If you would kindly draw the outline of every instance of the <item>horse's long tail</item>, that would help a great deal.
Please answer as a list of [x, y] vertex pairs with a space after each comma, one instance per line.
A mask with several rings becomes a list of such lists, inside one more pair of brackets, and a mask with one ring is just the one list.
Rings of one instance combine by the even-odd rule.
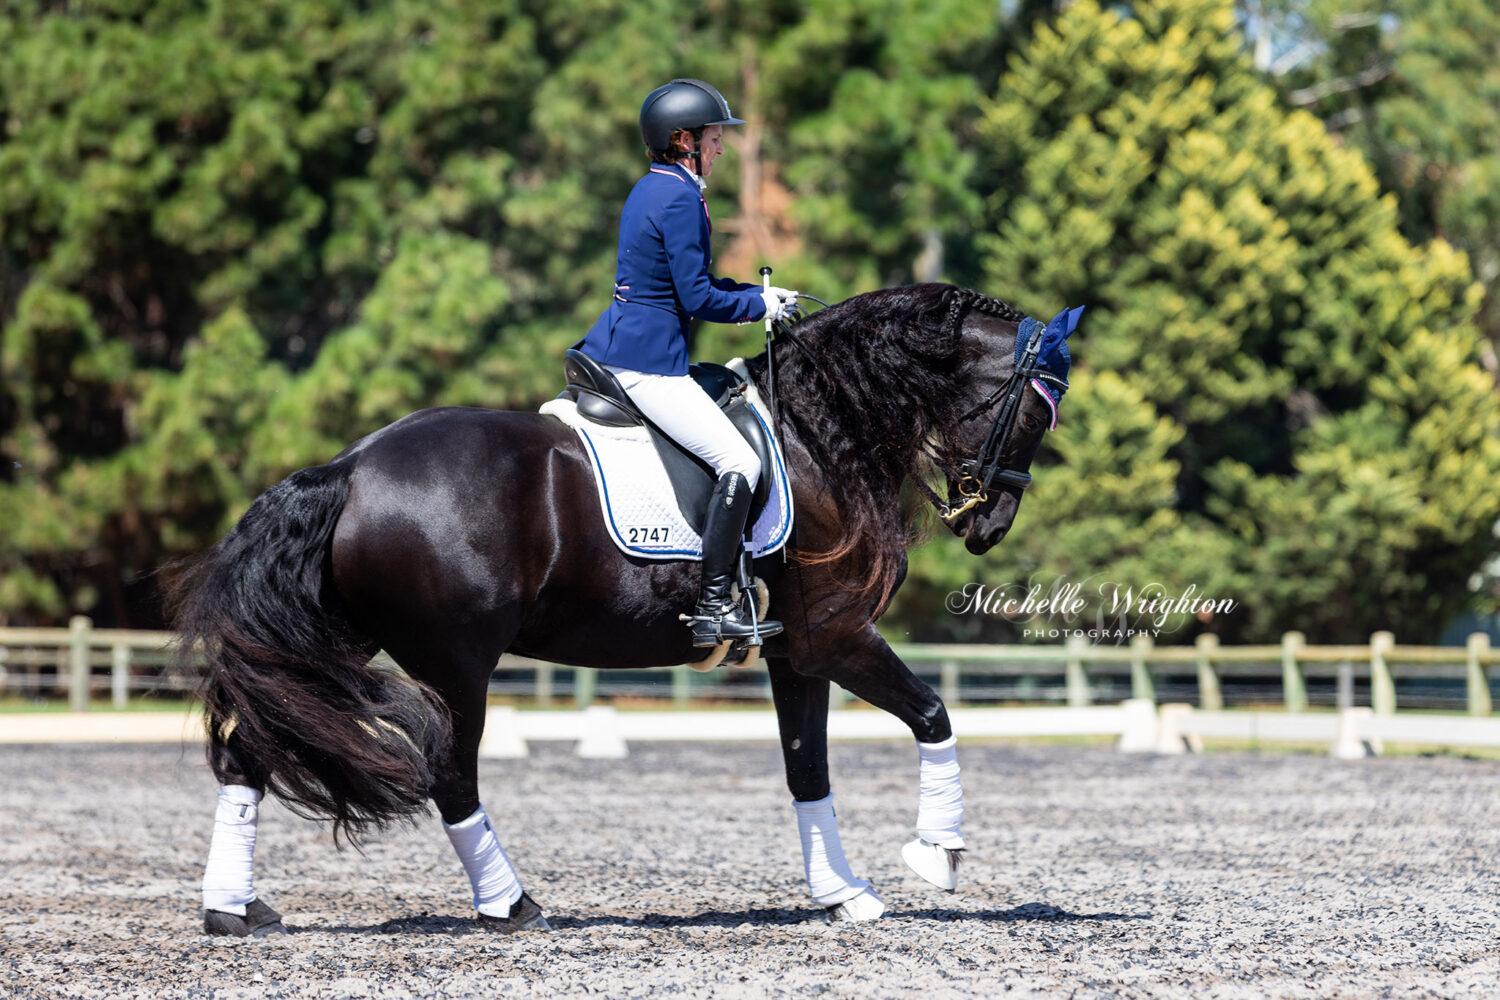
[[209, 760], [220, 780], [260, 780], [301, 816], [333, 820], [336, 833], [355, 839], [366, 830], [424, 810], [435, 767], [446, 763], [451, 726], [446, 708], [435, 693], [395, 671], [369, 665], [372, 644], [356, 634], [331, 583], [331, 537], [348, 497], [351, 463], [344, 461], [298, 471], [262, 494], [232, 531], [170, 584], [180, 638], [179, 656], [185, 663], [206, 655], [209, 670], [202, 689], [209, 739]]

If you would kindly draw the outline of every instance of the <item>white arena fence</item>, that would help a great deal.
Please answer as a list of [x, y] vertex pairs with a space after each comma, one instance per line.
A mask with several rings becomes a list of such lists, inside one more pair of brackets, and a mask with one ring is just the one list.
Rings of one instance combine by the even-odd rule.
[[[965, 737], [1112, 736], [1125, 751], [1179, 752], [1199, 747], [1204, 738], [1328, 745], [1340, 757], [1377, 753], [1383, 741], [1445, 746], [1500, 747], [1500, 718], [1492, 717], [1492, 669], [1500, 659], [1485, 634], [1472, 634], [1464, 647], [1402, 646], [1390, 632], [1376, 632], [1364, 646], [1314, 646], [1292, 631], [1277, 645], [1222, 647], [1208, 634], [1191, 646], [1157, 646], [1141, 635], [1126, 646], [1100, 646], [1074, 635], [1064, 646], [895, 645], [898, 654], [936, 685], [951, 710], [956, 732]], [[490, 691], [545, 708], [571, 702], [573, 711], [522, 711], [496, 706], [484, 752], [497, 757], [523, 754], [528, 740], [575, 740], [585, 756], [619, 756], [630, 741], [653, 739], [777, 739], [774, 715], [769, 710], [690, 713], [680, 709], [704, 701], [770, 702], [764, 667], [697, 673], [685, 666], [619, 672], [567, 667], [507, 655], [498, 662]], [[85, 715], [95, 695], [107, 691], [115, 707], [125, 707], [132, 693], [187, 693], [199, 680], [172, 667], [173, 633], [95, 628], [81, 615], [66, 629], [0, 628], [0, 697], [67, 693], [72, 713], [0, 714], [0, 743], [51, 741], [45, 737], [87, 741], [171, 741], [202, 738], [197, 725], [178, 712]], [[881, 712], [835, 710], [830, 716], [830, 738], [910, 738], [902, 724]], [[1398, 690], [1406, 707], [1418, 707], [1443, 685], [1471, 718], [1397, 713]], [[678, 711], [620, 711], [594, 702], [605, 697], [623, 705], [636, 698], [671, 702]], [[1282, 711], [1224, 711], [1226, 691], [1257, 704], [1280, 703]], [[1335, 678], [1343, 677], [1338, 713], [1309, 712], [1312, 704], [1334, 704]], [[998, 708], [980, 706], [1000, 700], [1055, 703], [1056, 707]], [[838, 691], [834, 709], [847, 707], [853, 699]]]
[[[1379, 755], [1386, 742], [1424, 746], [1500, 748], [1500, 719], [1408, 714], [1379, 718], [1367, 707], [1345, 708], [1336, 713], [1226, 712], [1205, 711], [1183, 704], [1156, 705], [1146, 699], [1130, 699], [1117, 705], [1073, 708], [956, 708], [949, 711], [955, 732], [961, 740], [1054, 737], [1112, 737], [1120, 752], [1170, 754], [1201, 751], [1204, 738], [1262, 743], [1283, 741], [1326, 746], [1332, 756], [1348, 759]], [[596, 705], [584, 709], [521, 711], [512, 706], [490, 707], [480, 755], [487, 758], [528, 757], [531, 742], [572, 741], [579, 757], [625, 758], [633, 741], [777, 741], [778, 733], [774, 711], [621, 711], [612, 706]], [[0, 714], [0, 744], [93, 743], [199, 743], [205, 738], [197, 710], [168, 712]], [[833, 709], [829, 713], [828, 734], [831, 740], [912, 739], [910, 732], [895, 718], [873, 709]]]
[[[1402, 708], [1462, 708], [1471, 716], [1488, 717], [1493, 709], [1493, 669], [1500, 657], [1483, 632], [1470, 636], [1465, 646], [1434, 647], [1398, 645], [1392, 633], [1382, 630], [1362, 645], [1309, 645], [1301, 633], [1288, 631], [1277, 645], [1220, 646], [1215, 635], [1201, 635], [1193, 646], [1159, 646], [1143, 635], [1122, 646], [1095, 645], [1074, 634], [1064, 645], [950, 645], [894, 644], [895, 652], [937, 688], [949, 706], [1023, 702], [1080, 708], [1132, 699], [1192, 703], [1205, 712], [1227, 707], [1278, 704], [1290, 715], [1337, 705], [1336, 680], [1340, 673], [1353, 679], [1353, 702], [1367, 704], [1378, 717], [1395, 714], [1399, 697]], [[173, 632], [94, 628], [89, 618], [77, 616], [67, 629], [0, 628], [0, 697], [37, 697], [66, 694], [74, 711], [88, 711], [94, 696], [107, 693], [116, 707], [124, 707], [132, 694], [182, 694], [195, 688], [199, 676], [172, 668]], [[500, 659], [490, 686], [491, 694], [548, 707], [565, 704], [584, 709], [600, 698], [666, 700], [679, 707], [707, 701], [770, 702], [764, 667], [696, 673], [686, 666], [639, 670], [597, 671], [508, 656]], [[835, 702], [850, 700], [840, 691]]]

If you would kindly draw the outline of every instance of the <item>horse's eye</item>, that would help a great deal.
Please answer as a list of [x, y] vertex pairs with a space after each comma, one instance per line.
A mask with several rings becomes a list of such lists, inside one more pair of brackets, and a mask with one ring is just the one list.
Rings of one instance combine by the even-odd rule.
[[1024, 428], [1029, 431], [1035, 430], [1039, 427], [1041, 422], [1035, 415], [1029, 414], [1022, 414], [1022, 423]]

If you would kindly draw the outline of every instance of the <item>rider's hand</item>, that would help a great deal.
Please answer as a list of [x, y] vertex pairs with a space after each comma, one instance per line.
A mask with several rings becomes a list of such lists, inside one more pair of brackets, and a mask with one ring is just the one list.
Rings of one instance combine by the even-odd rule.
[[785, 290], [774, 288], [770, 288], [762, 291], [762, 297], [766, 307], [766, 318], [772, 320], [784, 320], [790, 317], [791, 309], [795, 302], [794, 298], [789, 305], [778, 293]]
[[782, 320], [790, 318], [797, 305], [798, 292], [773, 286], [763, 291], [762, 296], [767, 308], [767, 317], [773, 320]]

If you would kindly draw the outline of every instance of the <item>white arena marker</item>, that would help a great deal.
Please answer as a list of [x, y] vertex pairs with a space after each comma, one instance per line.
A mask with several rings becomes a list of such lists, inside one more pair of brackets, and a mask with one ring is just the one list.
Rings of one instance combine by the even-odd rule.
[[1361, 738], [1361, 723], [1373, 716], [1372, 710], [1367, 707], [1352, 707], [1340, 709], [1338, 716], [1338, 728], [1336, 737], [1329, 755], [1336, 759], [1348, 760], [1359, 759], [1378, 755], [1382, 749], [1377, 742]]
[[1160, 706], [1156, 753], [1166, 755], [1177, 755], [1189, 751], [1201, 754], [1202, 748], [1201, 738], [1185, 734], [1183, 730], [1183, 724], [1195, 714], [1193, 707], [1187, 704], [1173, 703]]
[[582, 713], [580, 738], [575, 751], [579, 757], [601, 759], [622, 759], [628, 756], [628, 748], [621, 732], [620, 722], [616, 710], [608, 706], [591, 706]]
[[1157, 749], [1157, 717], [1155, 703], [1150, 699], [1129, 699], [1122, 704], [1125, 720], [1124, 728], [1118, 743], [1119, 751], [1129, 753], [1151, 753]]
[[478, 750], [479, 757], [493, 759], [516, 759], [529, 757], [529, 749], [521, 734], [519, 714], [513, 706], [497, 706], [487, 709], [484, 735]]

